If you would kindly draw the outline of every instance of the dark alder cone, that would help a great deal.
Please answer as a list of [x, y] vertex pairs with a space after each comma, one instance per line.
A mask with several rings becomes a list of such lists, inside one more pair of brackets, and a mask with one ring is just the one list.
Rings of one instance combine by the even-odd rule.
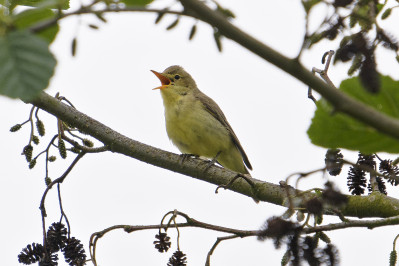
[[369, 155], [361, 153], [359, 153], [358, 161], [357, 164], [366, 166], [371, 169], [369, 170], [374, 170], [376, 165], [375, 159], [375, 155]]
[[259, 231], [257, 236], [258, 240], [262, 241], [268, 238], [272, 238], [277, 249], [278, 248], [280, 247], [282, 238], [286, 237], [285, 236], [294, 234], [295, 232], [300, 230], [300, 228], [297, 224], [290, 221], [287, 221], [279, 217], [272, 217], [267, 220], [265, 224]]
[[294, 233], [293, 235], [288, 237], [288, 244], [287, 246], [289, 251], [291, 255], [291, 265], [295, 266], [299, 266], [300, 264], [300, 248], [298, 244], [299, 240], [299, 233]]
[[351, 191], [352, 195], [361, 195], [364, 193], [366, 186], [367, 182], [365, 177], [367, 169], [374, 170], [376, 164], [374, 160], [375, 160], [375, 156], [373, 155], [367, 155], [360, 153], [359, 154], [358, 160], [355, 166], [350, 167], [350, 169], [348, 173], [347, 186], [348, 184], [349, 191]]
[[362, 65], [360, 68], [359, 76], [361, 83], [366, 90], [371, 93], [378, 93], [380, 89], [381, 85], [380, 76], [378, 72], [377, 73], [375, 58], [374, 60], [374, 56], [371, 51], [370, 54], [366, 54]]
[[187, 265], [187, 261], [186, 256], [182, 251], [178, 250], [177, 250], [169, 260], [169, 263], [168, 261], [167, 266], [185, 266]]
[[343, 156], [340, 150], [341, 149], [328, 149], [325, 156], [325, 160], [326, 168], [330, 175], [335, 176], [340, 174], [342, 169], [343, 163]]
[[317, 243], [313, 237], [307, 236], [304, 241], [303, 244], [303, 258], [307, 261], [310, 266], [313, 266], [320, 265], [320, 262], [316, 254]]
[[159, 240], [154, 241], [153, 244], [155, 244], [155, 247], [159, 252], [164, 253], [162, 252], [167, 252], [171, 245], [170, 238], [166, 233], [161, 233], [154, 236]]
[[316, 215], [320, 215], [322, 214], [323, 206], [322, 202], [316, 197], [313, 198], [307, 201], [305, 205], [307, 210], [309, 211], [309, 213]]
[[384, 160], [380, 162], [379, 169], [382, 174], [383, 174], [384, 178], [386, 178], [391, 185], [396, 186], [399, 184], [399, 168], [395, 165], [391, 164], [393, 163], [392, 160]]
[[338, 18], [335, 22], [330, 25], [330, 28], [323, 32], [323, 36], [324, 36], [330, 40], [334, 40], [337, 36], [340, 29], [344, 26], [343, 21], [344, 20], [340, 17], [338, 17]]
[[26, 246], [18, 256], [18, 260], [19, 262], [27, 265], [35, 263], [43, 259], [45, 254], [45, 252], [44, 248], [41, 244], [33, 243]]
[[378, 186], [379, 191], [384, 194], [387, 195], [386, 187], [384, 181], [381, 177], [377, 176], [379, 177], [376, 177], [376, 179]]
[[46, 241], [47, 239], [47, 245], [48, 249], [52, 252], [57, 252], [62, 249], [65, 245], [65, 241], [67, 240], [67, 229], [66, 229], [64, 224], [57, 222], [52, 224], [49, 228], [47, 232], [47, 236]]
[[364, 171], [359, 168], [355, 166], [351, 166], [348, 173], [347, 183], [349, 190], [350, 191], [352, 195], [362, 195], [364, 192], [366, 185], [365, 171]]
[[367, 48], [369, 47], [368, 42], [368, 41], [364, 35], [360, 32], [358, 33], [350, 36], [342, 41], [339, 48], [336, 53], [335, 60], [333, 61], [339, 61], [346, 62], [350, 60], [357, 54], [364, 54], [366, 57], [366, 53], [371, 50]]
[[334, 189], [331, 183], [329, 182], [328, 181], [325, 185], [325, 188], [323, 192], [322, 193], [322, 197], [323, 201], [331, 205], [338, 207], [340, 207], [348, 202], [348, 197], [345, 195]]
[[324, 260], [327, 264], [328, 265], [339, 265], [338, 251], [337, 250], [335, 246], [331, 244], [327, 244], [326, 248], [323, 249], [324, 256]]
[[[378, 189], [379, 192], [384, 194], [387, 195], [387, 193], [385, 183], [383, 179], [381, 177], [377, 176], [376, 179], [376, 181]], [[368, 185], [368, 187], [369, 193], [373, 192], [373, 189], [370, 182]]]
[[356, 46], [350, 43], [350, 44], [345, 45], [338, 49], [336, 55], [336, 60], [334, 61], [339, 61], [346, 62], [350, 60], [356, 55], [357, 51]]
[[48, 257], [44, 257], [44, 259], [43, 260], [39, 262], [39, 266], [58, 266], [58, 255], [56, 254], [49, 254], [49, 256]]
[[73, 237], [71, 238], [70, 238], [65, 241], [65, 245], [62, 249], [64, 256], [66, 262], [71, 266], [80, 266], [85, 264], [86, 256], [83, 246], [78, 239], [77, 239]]

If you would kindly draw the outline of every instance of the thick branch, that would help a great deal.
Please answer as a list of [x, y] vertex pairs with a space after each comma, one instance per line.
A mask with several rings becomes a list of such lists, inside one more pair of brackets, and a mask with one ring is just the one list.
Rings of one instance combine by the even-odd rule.
[[[211, 166], [205, 173], [204, 169], [208, 167], [204, 160], [193, 158], [188, 158], [182, 163], [181, 156], [150, 146], [128, 138], [95, 120], [73, 108], [57, 100], [44, 92], [42, 92], [39, 97], [30, 102], [40, 108], [54, 115], [67, 123], [92, 136], [102, 142], [113, 152], [119, 153], [153, 165], [189, 176], [217, 185], [221, 185], [228, 184], [230, 180], [236, 176], [236, 173], [217, 166]], [[342, 214], [346, 216], [363, 217], [389, 217], [399, 215], [399, 200], [391, 198], [379, 193], [373, 193], [372, 195], [366, 196], [349, 196], [349, 204], [342, 210]], [[287, 206], [287, 189], [290, 189], [290, 195], [295, 195], [300, 192], [286, 186], [282, 186], [266, 182], [251, 178], [255, 191], [247, 181], [239, 178], [227, 188], [242, 194], [251, 197], [255, 196], [259, 200], [283, 206]], [[314, 196], [309, 193], [309, 197]]]
[[312, 73], [299, 63], [297, 59], [290, 59], [281, 54], [249, 35], [239, 29], [232, 24], [221, 14], [212, 10], [200, 1], [196, 0], [180, 0], [186, 11], [191, 11], [195, 13], [196, 17], [214, 27], [218, 28], [219, 32], [226, 37], [236, 42], [255, 54], [276, 66], [309, 86], [318, 92], [334, 106], [336, 111], [345, 113], [373, 127], [379, 131], [386, 134], [399, 139], [399, 120], [393, 118], [385, 115], [348, 96], [342, 92], [325, 83], [319, 78], [315, 77]]
[[77, 10], [73, 12], [65, 13], [59, 15], [59, 16], [37, 23], [33, 26], [28, 29], [33, 32], [39, 32], [52, 26], [58, 23], [58, 21], [67, 17], [78, 15], [89, 14], [93, 14], [98, 13], [96, 14], [112, 13], [135, 12], [154, 13], [158, 13], [162, 12], [162, 13], [175, 15], [182, 16], [196, 17], [191, 14], [191, 15], [178, 11], [170, 10], [166, 10], [156, 9], [144, 7], [122, 7], [124, 8], [116, 7], [106, 7], [102, 9], [94, 10], [89, 6], [83, 6]]

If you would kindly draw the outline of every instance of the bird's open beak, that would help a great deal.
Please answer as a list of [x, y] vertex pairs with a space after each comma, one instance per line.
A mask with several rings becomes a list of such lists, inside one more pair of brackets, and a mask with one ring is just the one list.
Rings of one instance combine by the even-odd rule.
[[171, 82], [171, 80], [160, 73], [153, 70], [150, 71], [152, 72], [158, 77], [161, 82], [162, 85], [153, 89], [153, 90], [158, 89], [163, 89], [167, 87]]

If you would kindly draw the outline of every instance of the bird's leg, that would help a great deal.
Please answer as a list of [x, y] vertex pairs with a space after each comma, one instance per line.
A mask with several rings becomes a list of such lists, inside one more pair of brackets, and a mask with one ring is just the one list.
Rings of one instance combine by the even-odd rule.
[[252, 196], [253, 200], [257, 203], [259, 203], [259, 199], [256, 196], [256, 188], [255, 184], [250, 178], [243, 174], [239, 173], [238, 173], [225, 185], [220, 185], [216, 188], [215, 193], [218, 193], [219, 188], [229, 189], [234, 182], [239, 178], [241, 178], [245, 180], [251, 187], [252, 191]]
[[180, 154], [180, 155], [182, 159], [181, 163], [183, 164], [185, 160], [191, 157], [195, 158], [199, 158], [199, 156], [195, 154], [188, 154], [182, 153], [184, 154]]
[[219, 151], [213, 159], [206, 162], [206, 166], [204, 170], [205, 173], [211, 166], [213, 166], [217, 161], [217, 159], [221, 153], [221, 151]]

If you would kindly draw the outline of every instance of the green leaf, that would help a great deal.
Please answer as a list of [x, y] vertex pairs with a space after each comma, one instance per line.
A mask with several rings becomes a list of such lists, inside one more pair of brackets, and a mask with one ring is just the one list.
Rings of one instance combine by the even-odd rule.
[[128, 6], [145, 6], [151, 3], [152, 2], [154, 1], [152, 0], [121, 0], [121, 2], [126, 4]]
[[[62, 8], [60, 9], [66, 10], [70, 8], [70, 4], [69, 0], [9, 0], [11, 10], [15, 8], [15, 7], [19, 5], [24, 6], [36, 7], [47, 8], [52, 8], [57, 9]], [[0, 4], [5, 4], [6, 0], [0, 0]]]
[[[35, 8], [33, 9], [29, 9], [22, 12], [14, 16], [14, 24], [17, 29], [25, 29], [41, 21], [45, 21], [55, 17], [56, 13], [50, 9]], [[37, 33], [37, 35], [45, 39], [50, 43], [54, 40], [59, 30], [58, 23], [48, 28]]]
[[33, 34], [26, 31], [15, 31], [0, 37], [0, 94], [13, 98], [20, 98], [24, 100], [30, 100], [36, 96], [49, 85], [49, 80], [53, 74], [56, 63], [55, 59], [48, 49], [48, 43], [41, 38]]
[[[332, 114], [334, 110], [326, 100], [323, 99], [317, 102], [317, 109], [307, 133], [313, 144], [324, 147], [331, 148], [342, 148], [359, 151], [363, 153], [369, 154], [377, 152], [399, 153], [399, 142], [398, 140], [377, 131], [377, 130], [342, 113], [338, 113]], [[353, 78], [345, 80], [341, 83], [340, 89], [348, 95], [389, 116], [399, 119], [399, 81], [395, 81], [388, 76], [381, 76], [381, 91], [377, 94], [370, 94], [363, 88], [358, 78]]]

